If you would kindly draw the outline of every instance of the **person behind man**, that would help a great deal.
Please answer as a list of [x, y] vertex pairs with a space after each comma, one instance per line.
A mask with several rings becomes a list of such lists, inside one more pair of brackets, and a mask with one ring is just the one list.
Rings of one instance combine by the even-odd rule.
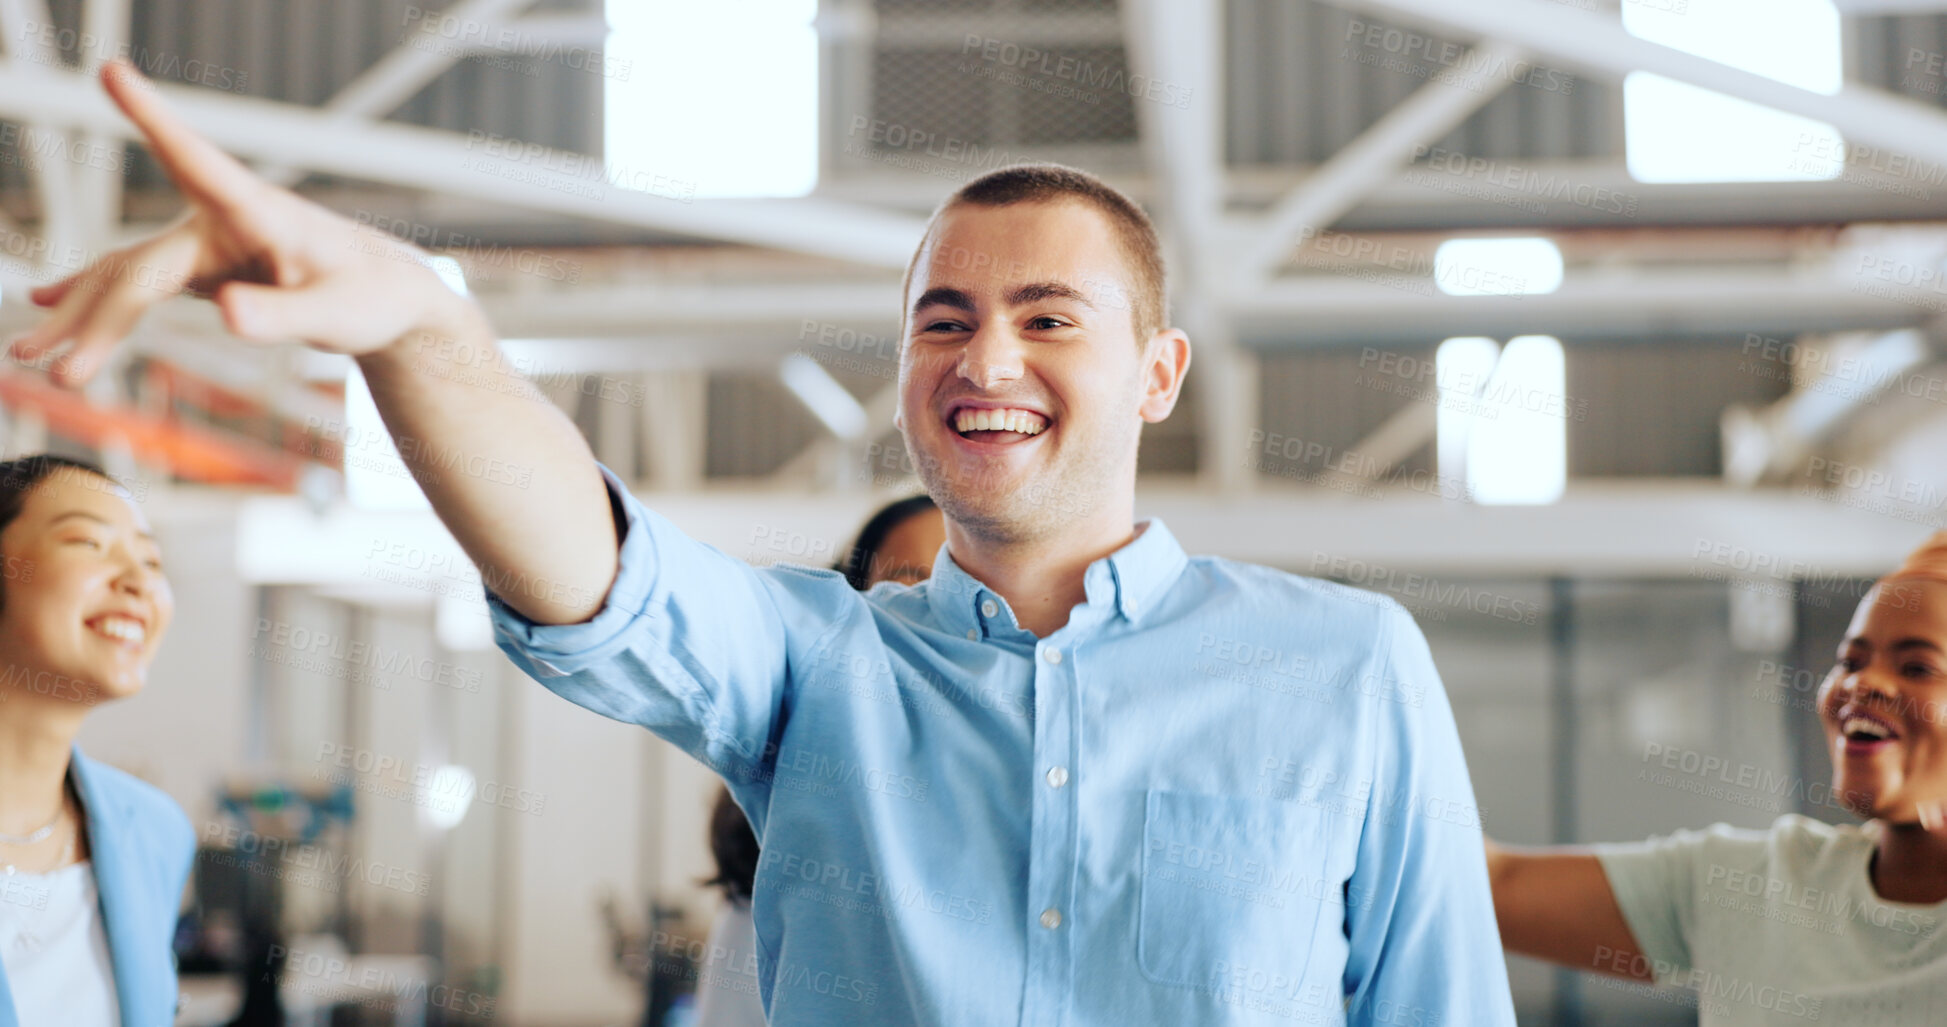
[[1636, 843], [1574, 848], [1517, 849], [1486, 842], [1499, 924], [1507, 948], [1579, 970], [1694, 988], [1703, 1027], [1751, 1027], [1825, 1022], [1857, 1027], [1934, 1027], [1947, 1022], [1947, 819], [1947, 531], [1930, 539], [1861, 600], [1816, 702], [1834, 768], [1830, 794], [1844, 809], [1867, 819], [1865, 825], [1833, 825], [1795, 814], [1782, 816], [1766, 831], [1740, 830], [1722, 824]]
[[927, 579], [940, 547], [945, 541], [945, 522], [938, 507], [931, 497], [923, 494], [889, 503], [874, 513], [861, 528], [857, 537], [834, 567], [854, 590], [865, 592], [883, 582], [912, 585]]
[[600, 713], [647, 727], [721, 773], [764, 843], [753, 904], [766, 1013], [779, 1024], [938, 1023], [1513, 1023], [1489, 896], [1478, 816], [1449, 705], [1419, 630], [1395, 602], [1226, 559], [1189, 558], [1162, 521], [1133, 518], [1140, 428], [1171, 413], [1190, 362], [1190, 340], [1166, 323], [1164, 266], [1150, 222], [1128, 199], [1086, 174], [1050, 165], [1002, 169], [967, 183], [934, 213], [907, 274], [897, 422], [925, 486], [946, 514], [947, 537], [925, 585], [857, 594], [837, 573], [782, 565], [758, 570], [686, 537], [597, 465], [573, 425], [502, 364], [458, 374], [457, 359], [496, 345], [482, 311], [416, 264], [423, 256], [265, 183], [184, 126], [130, 67], [109, 64], [103, 82], [192, 204], [184, 221], [34, 295], [55, 311], [15, 348], [32, 356], [69, 344], [55, 377], [83, 381], [144, 309], [187, 284], [210, 290], [233, 333], [355, 354], [384, 419], [441, 518], [481, 569], [502, 650], [554, 692]]
[[[698, 976], [696, 1027], [762, 1027], [765, 1021], [758, 995], [755, 930], [750, 913], [761, 849], [752, 828], [727, 787], [720, 787], [712, 807], [708, 841], [718, 872], [704, 884], [720, 888], [723, 900], [707, 940], [708, 960]], [[921, 494], [887, 504], [870, 517], [835, 568], [856, 591], [867, 591], [884, 582], [909, 585], [925, 580], [944, 539], [944, 521], [935, 502]]]

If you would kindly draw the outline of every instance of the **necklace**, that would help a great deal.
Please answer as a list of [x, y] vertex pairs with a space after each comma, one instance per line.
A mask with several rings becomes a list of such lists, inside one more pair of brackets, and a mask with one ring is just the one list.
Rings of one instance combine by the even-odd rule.
[[50, 837], [66, 812], [64, 795], [63, 803], [54, 816], [47, 824], [23, 836], [17, 836], [0, 833], [0, 843], [15, 846], [24, 846], [36, 844]]
[[[64, 819], [67, 812], [65, 798], [53, 821], [27, 836], [20, 837], [0, 835], [0, 841], [17, 846], [35, 844], [48, 838]], [[57, 870], [66, 865], [73, 856], [78, 832], [70, 834], [64, 843], [60, 856], [53, 869]], [[18, 872], [17, 866], [10, 862], [0, 866], [0, 872], [10, 878]]]
[[[73, 856], [75, 847], [75, 838], [71, 835], [64, 845], [60, 856], [55, 865], [49, 872], [61, 869], [68, 865]], [[9, 863], [0, 867], [0, 875], [11, 878], [17, 874], [17, 868], [14, 864]]]
[[[22, 891], [20, 895], [8, 894], [9, 899], [34, 909], [45, 909], [56, 886], [53, 876], [65, 868], [73, 856], [78, 835], [78, 830], [66, 838], [60, 857], [52, 867], [37, 877], [31, 874], [17, 885]], [[16, 936], [15, 945], [26, 953], [43, 952], [47, 945], [42, 936], [44, 925], [30, 915], [22, 925]], [[11, 893], [16, 886], [15, 879], [17, 869], [12, 863], [0, 868], [0, 882], [6, 882], [0, 887]]]

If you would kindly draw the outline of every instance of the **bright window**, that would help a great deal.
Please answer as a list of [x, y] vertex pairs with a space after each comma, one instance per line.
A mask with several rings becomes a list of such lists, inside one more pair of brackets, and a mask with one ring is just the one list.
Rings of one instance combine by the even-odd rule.
[[[1843, 143], [1832, 125], [1778, 111], [1648, 73], [1629, 74], [1624, 81], [1624, 119], [1627, 169], [1639, 181], [1660, 183], [1817, 180], [1838, 178], [1844, 165]], [[1632, 35], [1802, 88], [1829, 94], [1838, 93], [1843, 81], [1840, 17], [1831, 0], [1688, 0], [1683, 4], [1622, 3], [1623, 25]]]
[[815, 185], [818, 171], [818, 39], [812, 24], [817, 0], [607, 0], [606, 15], [611, 28], [605, 62], [605, 155], [609, 181], [623, 187], [639, 184], [647, 191], [704, 197], [782, 197], [807, 195]]
[[1520, 238], [1454, 239], [1443, 243], [1435, 250], [1434, 269], [1436, 286], [1443, 292], [1452, 295], [1524, 295], [1552, 293], [1560, 287], [1564, 276], [1564, 262], [1559, 248], [1548, 238]]
[[1499, 357], [1499, 346], [1494, 340], [1483, 337], [1457, 337], [1445, 340], [1436, 351], [1436, 381], [1439, 402], [1436, 408], [1436, 450], [1437, 472], [1445, 485], [1441, 494], [1455, 495], [1467, 480], [1468, 443], [1479, 417], [1478, 397], [1492, 372]]
[[1566, 424], [1573, 407], [1566, 392], [1564, 351], [1558, 338], [1533, 334], [1514, 338], [1504, 348], [1483, 337], [1456, 337], [1441, 343], [1435, 358], [1440, 401], [1436, 417], [1436, 455], [1440, 477], [1463, 488], [1472, 501], [1486, 505], [1545, 504], [1558, 500], [1566, 488]]
[[1482, 407], [1468, 439], [1467, 484], [1471, 497], [1480, 504], [1547, 504], [1560, 499], [1566, 484], [1566, 427], [1569, 405], [1565, 392], [1565, 358], [1560, 340], [1550, 336], [1520, 336], [1508, 341], [1478, 399]]

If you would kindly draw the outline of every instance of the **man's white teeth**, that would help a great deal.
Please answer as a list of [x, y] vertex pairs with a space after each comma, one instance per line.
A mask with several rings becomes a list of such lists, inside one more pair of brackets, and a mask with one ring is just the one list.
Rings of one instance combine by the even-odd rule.
[[1848, 737], [1859, 738], [1866, 740], [1883, 740], [1891, 737], [1891, 733], [1881, 724], [1866, 717], [1854, 716], [1846, 719], [1841, 725], [1842, 733]]
[[146, 631], [140, 622], [131, 619], [118, 617], [106, 617], [94, 623], [95, 631], [113, 638], [142, 644], [146, 637]]
[[955, 430], [959, 432], [986, 430], [1004, 430], [1032, 436], [1042, 433], [1046, 427], [1046, 419], [1030, 411], [1010, 410], [963, 409], [955, 417]]

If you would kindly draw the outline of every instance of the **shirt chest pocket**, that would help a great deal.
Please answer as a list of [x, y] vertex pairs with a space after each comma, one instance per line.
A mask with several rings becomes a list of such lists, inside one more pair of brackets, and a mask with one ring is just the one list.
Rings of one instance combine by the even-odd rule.
[[1140, 972], [1158, 984], [1227, 991], [1240, 984], [1253, 989], [1295, 990], [1303, 979], [1323, 909], [1342, 909], [1343, 883], [1328, 873], [1329, 823], [1319, 807], [1271, 800], [1152, 790], [1146, 796], [1137, 947]]

